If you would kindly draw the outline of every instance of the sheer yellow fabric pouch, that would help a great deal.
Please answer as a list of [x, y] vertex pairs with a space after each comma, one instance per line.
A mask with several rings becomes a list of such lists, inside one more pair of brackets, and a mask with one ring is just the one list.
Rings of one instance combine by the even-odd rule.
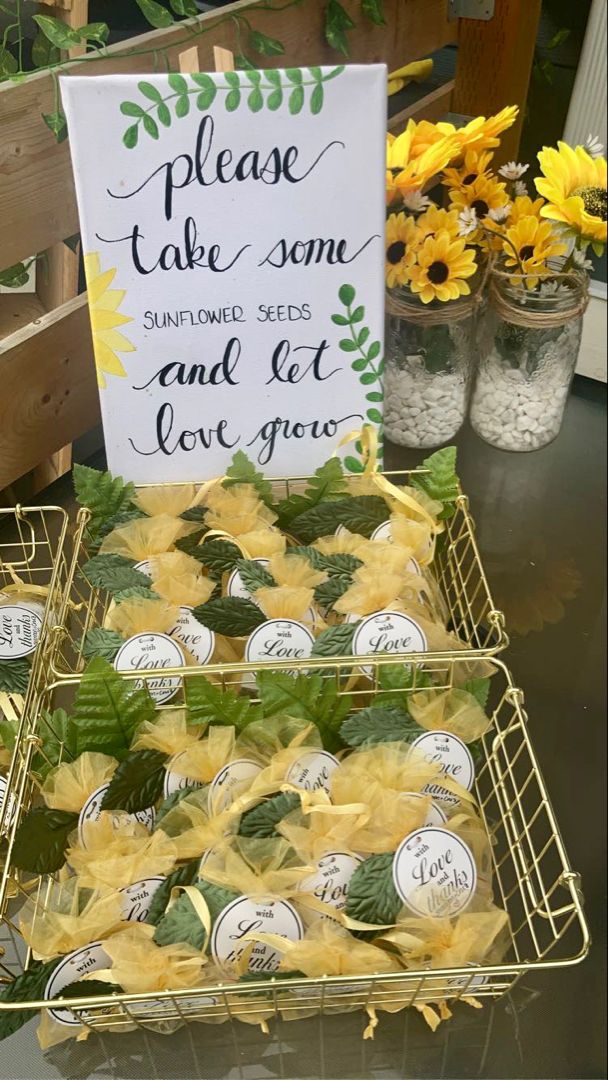
[[94, 752], [84, 752], [72, 762], [64, 762], [50, 772], [42, 785], [41, 794], [46, 804], [50, 808], [79, 813], [91, 794], [110, 781], [118, 765], [117, 760], [107, 755]]
[[148, 877], [168, 875], [174, 868], [177, 858], [177, 851], [173, 842], [161, 829], [149, 834], [146, 828], [128, 815], [117, 810], [110, 813], [102, 812], [98, 820], [89, 822], [87, 830], [87, 847], [83, 846], [79, 839], [72, 837], [72, 843], [67, 852], [67, 862], [79, 877], [80, 884], [93, 889], [115, 888], [117, 883], [126, 886]]

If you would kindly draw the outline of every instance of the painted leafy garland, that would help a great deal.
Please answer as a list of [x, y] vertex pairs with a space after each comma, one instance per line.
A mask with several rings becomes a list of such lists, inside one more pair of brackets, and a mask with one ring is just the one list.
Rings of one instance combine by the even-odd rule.
[[130, 150], [138, 144], [140, 129], [155, 140], [159, 138], [161, 127], [169, 128], [175, 119], [181, 119], [190, 113], [192, 102], [201, 113], [209, 110], [218, 95], [225, 94], [224, 105], [227, 112], [235, 112], [243, 103], [254, 113], [266, 109], [277, 112], [285, 102], [291, 115], [300, 114], [306, 105], [308, 88], [313, 87], [308, 97], [308, 107], [313, 115], [320, 114], [324, 103], [324, 84], [344, 72], [344, 66], [339, 66], [324, 75], [320, 67], [258, 70], [254, 68], [243, 71], [230, 71], [223, 73], [220, 78], [204, 73], [196, 73], [186, 76], [176, 73], [168, 75], [168, 83], [171, 93], [164, 96], [157, 86], [145, 80], [138, 82], [138, 88], [145, 101], [122, 101], [120, 108], [122, 114], [135, 120], [123, 134], [123, 143]]
[[[370, 388], [366, 393], [366, 400], [370, 403], [366, 413], [366, 422], [376, 425], [378, 431], [378, 458], [381, 462], [383, 456], [382, 437], [383, 417], [381, 407], [383, 401], [382, 378], [384, 367], [384, 362], [380, 355], [382, 350], [380, 341], [376, 340], [369, 342], [370, 328], [364, 325], [365, 307], [356, 303], [356, 290], [351, 284], [343, 284], [339, 290], [339, 300], [344, 306], [347, 312], [332, 315], [332, 322], [350, 333], [350, 337], [345, 337], [340, 340], [339, 347], [344, 352], [356, 355], [351, 364], [352, 370], [356, 372], [362, 385]], [[363, 473], [364, 466], [359, 458], [349, 455], [344, 458], [344, 465], [348, 471], [355, 473]], [[356, 445], [357, 452], [362, 453], [362, 447], [359, 441]]]

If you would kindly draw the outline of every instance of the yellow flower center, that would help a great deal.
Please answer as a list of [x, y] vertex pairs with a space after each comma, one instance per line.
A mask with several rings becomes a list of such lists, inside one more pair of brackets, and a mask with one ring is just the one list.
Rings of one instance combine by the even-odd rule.
[[387, 261], [393, 265], [397, 265], [404, 257], [406, 248], [403, 241], [394, 241], [388, 248], [386, 254]]
[[476, 213], [479, 218], [483, 218], [487, 216], [489, 211], [489, 205], [485, 200], [481, 199], [476, 199], [471, 205], [472, 208]]
[[580, 187], [575, 189], [572, 193], [573, 196], [578, 196], [583, 200], [585, 211], [592, 216], [599, 218], [601, 221], [606, 222], [607, 218], [607, 190], [602, 188], [592, 186], [590, 187]]
[[427, 276], [430, 282], [436, 285], [443, 284], [447, 279], [449, 275], [449, 268], [443, 261], [434, 261], [429, 267], [427, 271]]
[[533, 257], [534, 253], [534, 249], [533, 245], [525, 245], [520, 249], [519, 254], [521, 260], [525, 261]]

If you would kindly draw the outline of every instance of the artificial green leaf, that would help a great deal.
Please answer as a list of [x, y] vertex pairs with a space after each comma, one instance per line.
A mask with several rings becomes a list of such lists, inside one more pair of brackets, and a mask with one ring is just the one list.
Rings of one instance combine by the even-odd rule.
[[260, 838], [271, 838], [278, 835], [276, 825], [288, 814], [300, 806], [300, 797], [294, 792], [285, 792], [276, 795], [247, 810], [241, 817], [238, 832], [240, 836]]
[[352, 575], [356, 569], [363, 565], [363, 561], [348, 553], [340, 553], [332, 555], [326, 555], [311, 546], [288, 547], [286, 555], [298, 555], [307, 559], [315, 569], [326, 572], [331, 576], [343, 577]]
[[346, 695], [339, 695], [335, 680], [316, 674], [292, 676], [286, 673], [273, 671], [260, 671], [257, 676], [257, 685], [264, 717], [283, 715], [314, 723], [319, 730], [325, 749], [332, 752], [342, 747], [339, 731], [341, 723], [352, 707], [352, 699]]
[[188, 723], [193, 724], [209, 723], [233, 726], [240, 731], [257, 716], [257, 712], [248, 697], [239, 696], [230, 689], [223, 690], [201, 675], [185, 679], [185, 695], [188, 712]]
[[28, 661], [24, 659], [17, 659], [13, 660], [0, 660], [0, 691], [11, 693], [25, 694], [28, 686], [30, 671], [30, 667]]
[[347, 656], [352, 655], [352, 643], [356, 627], [356, 623], [343, 623], [337, 626], [331, 627], [321, 632], [315, 641], [311, 653], [313, 657]]
[[347, 577], [341, 577], [335, 576], [327, 581], [317, 586], [314, 593], [314, 600], [325, 610], [331, 609], [338, 599], [347, 591], [351, 584], [351, 579]]
[[423, 689], [432, 685], [432, 680], [428, 673], [407, 663], [382, 665], [378, 669], [378, 685], [382, 695], [377, 698], [377, 703], [380, 707], [397, 706], [407, 709], [407, 702], [410, 691]]
[[358, 921], [376, 925], [394, 924], [403, 905], [394, 885], [392, 871], [394, 857], [392, 853], [370, 855], [355, 870], [350, 880], [346, 902], [346, 913], [349, 917]]
[[173, 888], [180, 885], [191, 885], [197, 878], [201, 859], [195, 859], [181, 866], [164, 879], [152, 896], [146, 922], [156, 926], [164, 913], [171, 896]]
[[198, 790], [195, 786], [188, 786], [178, 789], [165, 798], [156, 812], [154, 823], [154, 831], [162, 826], [162, 822], [166, 815], [185, 798], [194, 792]]
[[383, 498], [373, 496], [357, 496], [342, 500], [319, 504], [295, 518], [292, 524], [292, 533], [306, 543], [310, 543], [320, 537], [334, 534], [338, 525], [342, 524], [351, 532], [360, 533], [369, 538], [378, 526], [388, 518], [388, 508]]
[[236, 69], [249, 71], [256, 70], [252, 61], [243, 53], [234, 54], [234, 64]]
[[97, 658], [90, 662], [81, 680], [75, 701], [72, 719], [76, 730], [76, 752], [95, 751], [122, 759], [128, 752], [135, 733], [142, 722], [155, 720], [156, 714], [155, 705], [146, 687], [137, 688], [135, 681], [124, 679], [104, 658]]
[[[184, 893], [180, 895], [170, 909], [165, 912], [157, 924], [153, 940], [160, 946], [181, 943], [191, 944], [195, 949], [202, 949], [205, 943], [207, 932], [188, 895]], [[203, 881], [198, 881], [193, 886], [204, 898], [209, 909], [212, 924], [222, 910], [238, 896], [236, 892], [213, 885]]]
[[5, 719], [0, 718], [0, 746], [8, 751], [12, 755], [16, 742], [16, 734], [17, 728], [15, 722]]
[[134, 814], [152, 807], [162, 794], [167, 754], [155, 749], [131, 750], [119, 764], [111, 780], [102, 802], [101, 810], [121, 810]]
[[39, 874], [52, 873], [63, 866], [70, 833], [74, 830], [78, 823], [78, 814], [46, 807], [36, 807], [28, 813], [19, 826], [16, 833], [12, 855], [13, 865], [20, 869]]
[[111, 593], [119, 592], [137, 586], [149, 588], [150, 579], [140, 571], [135, 569], [134, 561], [117, 554], [97, 554], [86, 562], [82, 568], [82, 573], [92, 587], [104, 589]]
[[154, 0], [136, 0], [137, 5], [148, 22], [155, 28], [165, 28], [171, 26], [174, 21], [172, 14], [159, 3]]
[[253, 592], [260, 588], [276, 586], [276, 582], [270, 573], [261, 563], [250, 560], [241, 559], [237, 563], [237, 568], [243, 583], [245, 587], [249, 592]]
[[471, 694], [476, 700], [482, 709], [486, 710], [488, 701], [490, 689], [490, 678], [475, 678], [468, 681], [463, 685], [462, 689]]
[[75, 32], [79, 37], [82, 42], [88, 42], [92, 41], [101, 44], [105, 44], [109, 36], [110, 31], [108, 25], [104, 22], [97, 21], [97, 22], [88, 23], [76, 29]]
[[113, 661], [118, 651], [124, 643], [124, 638], [116, 632], [99, 627], [95, 627], [88, 630], [85, 636], [82, 649], [82, 654], [85, 659], [89, 660], [97, 656], [101, 656], [110, 662]]
[[160, 599], [159, 595], [152, 589], [150, 584], [148, 587], [138, 585], [114, 593], [114, 599], [115, 603], [119, 604], [127, 600], [136, 599]]
[[375, 25], [386, 25], [386, 21], [383, 9], [383, 0], [362, 0], [361, 7], [363, 14]]
[[196, 544], [188, 551], [181, 541], [177, 541], [177, 547], [193, 557], [208, 569], [210, 577], [219, 581], [224, 573], [231, 572], [242, 557], [241, 551], [235, 544], [219, 539], [213, 539], [200, 544]]
[[194, 609], [193, 614], [195, 619], [216, 633], [230, 637], [246, 637], [266, 621], [266, 617], [257, 605], [250, 601], [242, 598], [225, 596], [214, 600], [210, 600]]
[[[201, 541], [204, 535], [209, 531], [203, 523], [198, 530], [178, 539], [175, 543], [176, 548], [184, 553], [197, 559], [202, 562], [202, 552], [199, 550]], [[240, 558], [240, 553], [237, 548], [237, 552]], [[220, 541], [220, 543], [225, 543], [225, 541]]]
[[91, 535], [96, 535], [102, 525], [109, 519], [113, 519], [125, 511], [133, 509], [133, 500], [136, 492], [133, 483], [125, 483], [121, 477], [113, 477], [110, 473], [97, 470], [83, 465], [75, 464], [73, 468], [73, 480], [76, 497], [80, 506], [88, 508], [91, 517], [88, 528]]
[[410, 742], [421, 734], [423, 730], [412, 719], [404, 709], [395, 707], [384, 707], [380, 704], [370, 706], [355, 713], [344, 721], [340, 730], [341, 738], [350, 746], [368, 746], [386, 742], [395, 742], [399, 741]]
[[0, 1041], [14, 1033], [35, 1016], [35, 1010], [17, 1008], [9, 1010], [5, 1010], [4, 1006], [8, 1003], [28, 1002], [43, 999], [46, 986], [53, 972], [63, 958], [57, 957], [49, 961], [31, 961], [27, 969], [9, 982], [4, 984], [0, 988], [0, 1002], [3, 1007], [0, 1011]]
[[258, 30], [252, 29], [249, 35], [249, 43], [252, 49], [261, 55], [269, 56], [276, 55], [282, 55], [285, 51], [284, 45], [277, 39], [272, 38]]
[[207, 507], [194, 506], [184, 511], [180, 516], [185, 521], [197, 523], [203, 523], [207, 511]]
[[40, 779], [44, 779], [52, 768], [64, 761], [73, 761], [77, 755], [77, 731], [72, 719], [63, 709], [59, 708], [50, 713], [43, 710], [38, 719], [37, 734], [42, 740], [41, 752], [35, 754], [32, 763], [32, 769]]
[[228, 487], [238, 484], [252, 484], [261, 500], [268, 506], [273, 507], [273, 496], [271, 483], [265, 479], [264, 475], [256, 469], [254, 464], [243, 451], [238, 450], [233, 457], [231, 464], [227, 470], [223, 486]]
[[41, 114], [44, 122], [54, 135], [58, 143], [63, 142], [67, 137], [67, 121], [61, 109], [49, 114]]
[[456, 446], [450, 446], [437, 451], [423, 461], [423, 466], [429, 473], [412, 475], [412, 484], [430, 498], [444, 504], [444, 509], [439, 517], [443, 519], [453, 516], [454, 510], [454, 503], [459, 494], [459, 485], [456, 470]]

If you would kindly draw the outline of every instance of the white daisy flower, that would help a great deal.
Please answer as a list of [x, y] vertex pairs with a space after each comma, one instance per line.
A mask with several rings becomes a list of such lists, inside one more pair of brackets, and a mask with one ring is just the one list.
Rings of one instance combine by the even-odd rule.
[[584, 144], [584, 148], [593, 159], [603, 157], [605, 150], [604, 146], [601, 142], [598, 137], [590, 133], [587, 138]]
[[489, 210], [489, 216], [494, 223], [498, 224], [502, 224], [506, 221], [510, 214], [512, 209], [512, 203], [508, 203], [504, 206]]
[[412, 212], [421, 212], [425, 210], [431, 205], [431, 199], [417, 190], [406, 191], [403, 197], [403, 203], [406, 208]]
[[472, 207], [467, 207], [463, 209], [459, 215], [459, 234], [461, 237], [465, 237], [476, 231], [479, 224], [476, 212]]
[[579, 269], [587, 271], [593, 270], [594, 266], [592, 261], [586, 257], [586, 252], [577, 249], [572, 254], [572, 259], [575, 266]]
[[514, 186], [514, 190], [515, 196], [520, 197], [528, 195], [528, 189], [527, 184], [520, 180], [516, 180]]
[[506, 179], [512, 181], [517, 181], [524, 175], [529, 168], [529, 164], [516, 163], [514, 160], [499, 168], [498, 173]]

